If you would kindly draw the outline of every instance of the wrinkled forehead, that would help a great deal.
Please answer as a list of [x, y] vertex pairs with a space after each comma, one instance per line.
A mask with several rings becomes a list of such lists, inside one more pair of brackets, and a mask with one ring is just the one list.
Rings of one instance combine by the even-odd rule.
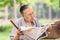
[[28, 6], [23, 12], [24, 13], [29, 13], [33, 12], [33, 10], [32, 6]]

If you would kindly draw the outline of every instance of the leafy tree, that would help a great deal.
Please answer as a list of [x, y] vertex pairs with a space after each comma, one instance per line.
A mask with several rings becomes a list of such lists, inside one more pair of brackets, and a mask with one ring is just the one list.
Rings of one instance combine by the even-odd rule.
[[59, 0], [41, 0], [39, 1], [45, 3], [50, 6], [54, 9], [55, 9], [59, 7]]
[[[13, 6], [13, 2], [14, 4], [13, 0], [0, 0], [0, 7], [5, 7], [6, 5], [11, 6]], [[32, 4], [36, 1], [34, 0], [16, 0], [16, 3], [21, 5], [24, 4]]]
[[0, 0], [0, 7], [5, 7], [6, 5], [11, 6], [13, 5], [13, 0]]

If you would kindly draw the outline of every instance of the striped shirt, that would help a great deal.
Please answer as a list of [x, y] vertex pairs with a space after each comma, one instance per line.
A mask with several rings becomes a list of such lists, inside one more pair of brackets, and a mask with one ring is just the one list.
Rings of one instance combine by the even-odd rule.
[[[18, 27], [21, 27], [26, 26], [27, 28], [25, 21], [23, 17], [20, 18], [16, 20], [16, 25], [17, 23]], [[40, 27], [40, 24], [39, 24], [37, 19], [35, 17], [32, 23], [32, 27]], [[10, 40], [16, 35], [17, 30], [14, 26], [10, 35]], [[25, 35], [21, 35], [19, 38], [19, 40], [34, 40], [30, 38]]]

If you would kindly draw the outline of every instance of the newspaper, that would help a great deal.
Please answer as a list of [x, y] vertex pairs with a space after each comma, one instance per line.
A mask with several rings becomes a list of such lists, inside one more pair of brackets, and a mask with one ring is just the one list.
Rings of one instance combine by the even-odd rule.
[[[24, 25], [24, 27], [20, 27], [20, 28], [17, 26], [13, 20], [10, 20], [10, 21], [14, 26], [14, 28], [15, 26], [17, 30], [20, 29], [21, 29], [22, 32], [23, 30], [23, 34], [26, 35], [31, 38], [35, 40], [39, 40], [38, 39], [44, 32], [46, 32], [47, 28], [49, 27], [47, 23], [47, 25], [44, 25], [44, 27], [26, 27], [26, 29]], [[26, 31], [29, 29], [32, 28], [32, 30], [30, 31]]]
[[[48, 25], [46, 25], [42, 27], [25, 27], [27, 28], [21, 27], [21, 31], [22, 30], [24, 35], [26, 35], [31, 38], [35, 40], [37, 40], [45, 31], [46, 33], [46, 31], [48, 27]], [[32, 30], [30, 31], [26, 31], [29, 29], [32, 28]], [[47, 35], [46, 34], [46, 36], [47, 36]]]

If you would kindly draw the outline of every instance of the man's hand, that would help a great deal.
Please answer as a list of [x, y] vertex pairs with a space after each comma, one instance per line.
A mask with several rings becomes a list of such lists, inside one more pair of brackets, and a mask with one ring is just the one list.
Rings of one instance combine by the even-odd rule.
[[18, 29], [17, 31], [17, 35], [20, 35], [18, 36], [23, 35], [23, 31], [22, 33], [21, 29]]
[[21, 29], [18, 29], [16, 34], [13, 38], [13, 40], [18, 40], [21, 35], [23, 35], [23, 31], [22, 33]]

